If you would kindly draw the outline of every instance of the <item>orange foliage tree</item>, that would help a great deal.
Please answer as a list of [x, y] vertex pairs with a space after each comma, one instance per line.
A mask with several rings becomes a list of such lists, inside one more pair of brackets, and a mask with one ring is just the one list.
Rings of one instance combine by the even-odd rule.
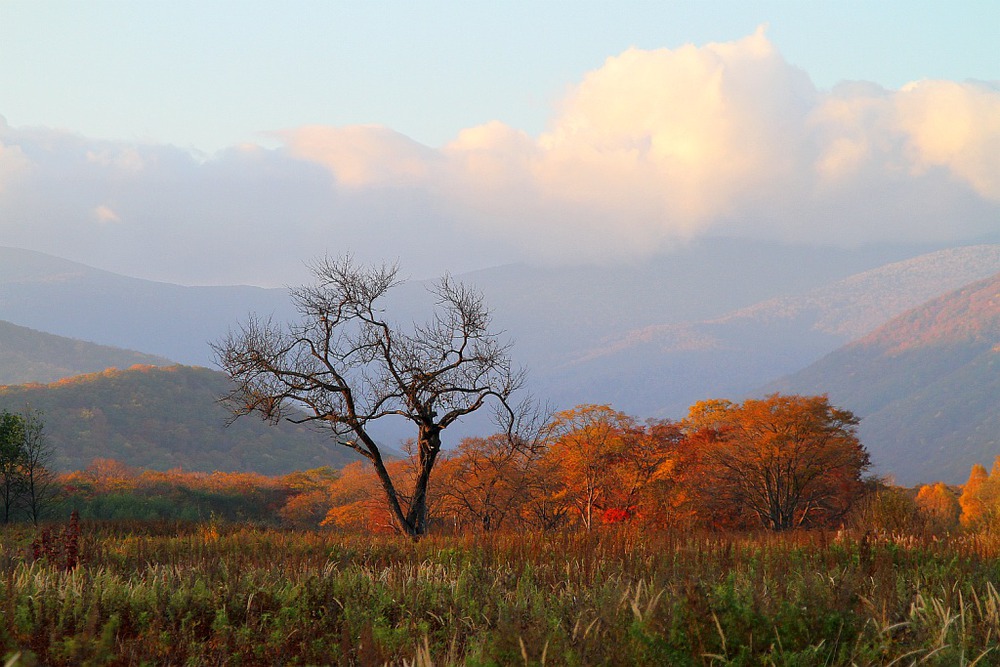
[[688, 487], [688, 481], [696, 463], [693, 450], [689, 445], [680, 424], [670, 420], [648, 420], [640, 434], [639, 445], [628, 452], [632, 459], [623, 467], [630, 482], [622, 485], [621, 489], [632, 489], [625, 494], [630, 499], [622, 502], [622, 506], [633, 508], [635, 516], [646, 524], [664, 527], [670, 526], [679, 527], [690, 525], [693, 515], [691, 505], [693, 495]]
[[340, 476], [339, 472], [327, 466], [304, 471], [297, 471], [285, 476], [283, 481], [289, 492], [289, 496], [279, 511], [282, 520], [289, 524], [305, 528], [318, 526], [326, 517], [334, 502], [335, 485]]
[[942, 532], [952, 530], [958, 526], [961, 511], [961, 507], [957, 495], [942, 482], [938, 482], [932, 485], [922, 485], [918, 491], [916, 498], [916, 503], [930, 530], [934, 532]]
[[[391, 532], [394, 526], [392, 513], [383, 495], [379, 494], [379, 478], [372, 466], [363, 460], [346, 465], [328, 490], [329, 508], [321, 525], [346, 531]], [[405, 461], [386, 461], [389, 472], [397, 479], [402, 475]]]
[[775, 394], [759, 400], [752, 399], [740, 404], [723, 401], [711, 401], [693, 405], [684, 429], [702, 451], [699, 486], [704, 490], [702, 497], [709, 511], [727, 518], [752, 519], [771, 530], [784, 530], [796, 527], [831, 523], [841, 519], [863, 490], [861, 475], [870, 464], [869, 455], [856, 436], [857, 419], [851, 412], [833, 407], [825, 396], [788, 396]]
[[544, 448], [536, 460], [525, 472], [525, 495], [520, 501], [520, 510], [517, 516], [518, 521], [533, 528], [541, 530], [552, 530], [565, 525], [571, 518], [574, 508], [566, 502], [566, 494], [562, 482], [562, 464], [553, 457], [548, 455]]
[[632, 418], [605, 405], [581, 405], [569, 410], [557, 413], [546, 430], [548, 445], [546, 457], [554, 465], [561, 483], [558, 496], [565, 505], [573, 508], [583, 526], [590, 531], [597, 516], [606, 522], [626, 521], [641, 513], [643, 505], [653, 506], [647, 493], [652, 482], [663, 479], [672, 474], [681, 431], [669, 422], [652, 422], [642, 427]]
[[561, 494], [564, 502], [575, 509], [581, 522], [587, 530], [592, 529], [595, 513], [608, 506], [605, 502], [615, 482], [613, 464], [630, 445], [630, 433], [635, 427], [633, 419], [605, 405], [580, 405], [575, 408], [557, 413], [547, 429], [548, 441], [548, 457], [557, 462], [562, 484]]
[[538, 448], [521, 446], [505, 434], [496, 434], [486, 438], [472, 437], [463, 439], [457, 450], [444, 461], [441, 467], [437, 484], [444, 504], [444, 513], [451, 517], [456, 525], [471, 523], [484, 531], [499, 529], [512, 517], [516, 519], [529, 492], [529, 471], [537, 463]]
[[964, 486], [959, 502], [961, 509], [960, 521], [962, 526], [974, 530], [991, 529], [1000, 526], [1000, 457], [997, 457], [989, 474], [982, 465], [977, 464], [972, 467], [969, 479]]
[[130, 491], [135, 489], [139, 484], [140, 471], [114, 459], [102, 458], [95, 458], [87, 468], [83, 471], [82, 478], [90, 482], [95, 490], [100, 493], [108, 493]]

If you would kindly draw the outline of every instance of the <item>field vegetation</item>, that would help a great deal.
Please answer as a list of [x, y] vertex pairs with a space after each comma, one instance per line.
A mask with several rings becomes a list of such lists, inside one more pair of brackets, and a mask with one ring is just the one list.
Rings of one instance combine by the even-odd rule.
[[[647, 522], [600, 514], [590, 528], [579, 519], [547, 529], [510, 520], [498, 527], [477, 521], [439, 521], [420, 541], [327, 520], [331, 498], [343, 514], [354, 514], [363, 495], [337, 496], [337, 484], [363, 471], [319, 469], [278, 478], [255, 475], [138, 471], [112, 461], [97, 461], [86, 470], [58, 477], [71, 494], [58, 513], [77, 507], [86, 518], [4, 526], [0, 547], [0, 648], [11, 665], [149, 664], [566, 665], [991, 665], [1000, 664], [1000, 533], [996, 519], [1000, 466], [990, 473], [978, 465], [961, 494], [941, 484], [911, 490], [871, 483], [839, 529], [773, 530], [700, 526], [658, 527]], [[356, 478], [347, 487], [364, 488]]]
[[[33, 530], [6, 528], [0, 560], [0, 645], [16, 664], [76, 665], [83, 664], [450, 664], [889, 665], [997, 665], [997, 639], [1000, 635], [1000, 541], [995, 536], [971, 535], [945, 540], [917, 537], [878, 538], [821, 531], [743, 534], [653, 531], [609, 525], [594, 531], [430, 535], [417, 542], [398, 537], [268, 528], [221, 522], [82, 522], [77, 562], [70, 564], [58, 543], [48, 553], [32, 554]], [[65, 532], [53, 531], [53, 541], [65, 540]]]
[[[990, 472], [977, 465], [962, 488], [936, 484], [906, 490], [865, 476], [869, 456], [855, 434], [857, 419], [822, 396], [775, 396], [738, 403], [720, 400], [697, 403], [684, 421], [638, 421], [607, 406], [584, 405], [556, 414], [528, 440], [509, 432], [469, 439], [437, 460], [433, 485], [419, 446], [382, 464], [404, 505], [418, 489], [425, 512], [420, 538], [400, 522], [377, 469], [365, 462], [282, 475], [140, 470], [106, 458], [52, 479], [58, 491], [38, 523], [10, 522], [0, 531], [0, 651], [9, 665], [326, 665], [911, 665], [1000, 665], [1000, 463]], [[13, 457], [10, 480], [24, 479], [24, 462]]]

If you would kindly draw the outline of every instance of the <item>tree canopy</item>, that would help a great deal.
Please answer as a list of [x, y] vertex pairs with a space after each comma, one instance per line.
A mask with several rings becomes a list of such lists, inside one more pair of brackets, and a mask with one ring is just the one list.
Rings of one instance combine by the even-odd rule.
[[754, 515], [763, 527], [779, 530], [835, 521], [843, 516], [862, 489], [861, 475], [870, 465], [869, 455], [855, 433], [858, 420], [851, 412], [832, 406], [826, 396], [803, 396], [774, 394], [763, 399], [751, 399], [739, 404], [723, 401], [711, 401], [693, 405], [686, 425], [688, 436], [701, 451], [705, 487], [711, 489], [705, 501], [733, 517], [742, 514]]

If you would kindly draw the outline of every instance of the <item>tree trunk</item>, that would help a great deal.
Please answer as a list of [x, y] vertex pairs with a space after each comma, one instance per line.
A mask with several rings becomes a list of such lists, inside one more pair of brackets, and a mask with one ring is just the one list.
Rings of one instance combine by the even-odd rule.
[[402, 510], [397, 492], [390, 476], [383, 462], [378, 448], [363, 429], [357, 428], [356, 432], [370, 453], [369, 457], [385, 494], [386, 498], [393, 521], [398, 529], [405, 534], [414, 537], [414, 532]]
[[427, 525], [427, 491], [430, 475], [441, 447], [440, 433], [441, 429], [436, 425], [421, 425], [418, 440], [418, 469], [410, 507], [405, 520], [413, 530], [409, 534], [413, 537], [419, 537], [426, 533]]

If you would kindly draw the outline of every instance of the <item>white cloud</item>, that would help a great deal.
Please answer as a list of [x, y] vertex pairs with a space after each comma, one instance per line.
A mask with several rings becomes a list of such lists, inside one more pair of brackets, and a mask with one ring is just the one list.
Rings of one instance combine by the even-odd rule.
[[296, 157], [324, 165], [332, 172], [339, 184], [356, 188], [388, 184], [395, 185], [420, 182], [425, 178], [435, 156], [433, 151], [392, 130], [378, 126], [358, 126], [339, 128], [320, 126], [310, 126], [274, 134], [284, 140], [291, 154]]
[[105, 204], [103, 204], [96, 207], [93, 211], [93, 217], [98, 223], [105, 224], [114, 224], [123, 222], [122, 217], [112, 208]]
[[9, 187], [30, 168], [30, 163], [19, 146], [5, 144], [5, 140], [11, 131], [4, 117], [0, 115], [0, 194]]
[[899, 93], [896, 106], [899, 125], [907, 133], [916, 168], [921, 171], [934, 166], [946, 166], [955, 177], [967, 181], [981, 196], [1000, 202], [1000, 90], [980, 84], [943, 81], [923, 81], [908, 85]]
[[8, 187], [29, 168], [29, 163], [19, 146], [6, 146], [0, 143], [0, 192], [2, 192]]
[[[505, 176], [506, 182], [527, 184], [527, 199], [536, 203], [525, 219], [507, 221], [537, 255], [566, 259], [567, 249], [577, 260], [650, 252], [708, 229], [718, 218], [737, 214], [744, 200], [794, 178], [796, 149], [801, 142], [802, 120], [817, 93], [805, 75], [784, 62], [761, 32], [735, 43], [652, 51], [628, 50], [592, 72], [567, 96], [546, 132], [531, 147], [519, 146]], [[492, 208], [504, 205], [490, 197], [472, 197]], [[518, 178], [508, 172], [526, 163], [527, 173]], [[503, 197], [516, 199], [516, 193], [504, 192]], [[540, 246], [535, 239], [549, 237]], [[476, 192], [476, 182], [466, 186]]]
[[431, 151], [383, 128], [307, 128], [285, 136], [292, 154], [327, 166], [339, 184], [359, 188], [416, 187], [425, 193], [434, 211], [462, 233], [490, 238], [524, 256], [547, 261], [593, 261], [648, 255], [710, 230], [799, 241], [838, 242], [947, 239], [996, 229], [1000, 93], [984, 86], [927, 81], [896, 92], [865, 83], [846, 83], [829, 92], [817, 91], [805, 73], [787, 63], [760, 30], [737, 42], [646, 51], [633, 48], [609, 59], [572, 88], [552, 115], [547, 131], [536, 139], [496, 121], [463, 131], [441, 151]]
[[203, 160], [173, 147], [97, 141], [55, 130], [0, 127], [0, 236], [5, 244], [30, 247], [138, 275], [191, 282], [288, 283], [303, 275], [302, 261], [324, 252], [355, 251], [362, 259], [399, 258], [417, 276], [527, 258], [548, 262], [617, 261], [656, 253], [708, 232], [826, 243], [963, 239], [1000, 229], [1000, 90], [987, 84], [923, 81], [893, 92], [868, 83], [845, 83], [829, 91], [817, 91], [805, 73], [786, 62], [760, 30], [737, 42], [646, 51], [634, 48], [612, 57], [571, 87], [537, 138], [496, 121], [463, 130], [445, 147], [433, 150], [383, 126], [303, 127], [278, 133], [281, 149], [239, 146]]

